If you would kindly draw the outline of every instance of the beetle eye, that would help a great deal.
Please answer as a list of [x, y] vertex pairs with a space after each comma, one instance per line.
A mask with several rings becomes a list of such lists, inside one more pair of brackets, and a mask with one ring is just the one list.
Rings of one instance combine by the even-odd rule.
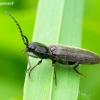
[[34, 46], [30, 46], [27, 48], [28, 52], [30, 52], [34, 51], [35, 47]]

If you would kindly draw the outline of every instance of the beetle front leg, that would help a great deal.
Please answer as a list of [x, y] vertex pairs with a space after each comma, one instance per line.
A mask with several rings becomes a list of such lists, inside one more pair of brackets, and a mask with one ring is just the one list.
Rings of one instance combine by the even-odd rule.
[[30, 79], [30, 74], [31, 72], [36, 66], [41, 64], [42, 62], [42, 58], [35, 66], [30, 68], [29, 73], [29, 77]]
[[31, 65], [29, 58], [30, 55], [30, 57], [39, 58], [37, 56], [32, 53], [29, 53], [27, 59], [28, 59], [29, 67], [26, 71], [27, 72], [32, 68]]
[[31, 62], [30, 64], [29, 56], [36, 58], [39, 58], [37, 56], [32, 53], [28, 54], [28, 55], [27, 59], [28, 57], [29, 68], [25, 71], [28, 72], [29, 70], [29, 77], [30, 79], [30, 74], [33, 69], [38, 65], [42, 63], [42, 59], [33, 67], [31, 67]]
[[29, 55], [27, 56], [29, 67], [25, 72], [26, 74], [31, 68], [31, 64], [29, 59]]
[[36, 58], [38, 58], [35, 54], [31, 53], [29, 53], [28, 56]]
[[74, 68], [73, 68], [77, 73], [86, 77], [85, 75], [79, 72], [76, 68], [78, 67], [79, 63], [77, 63], [79, 62], [75, 63]]

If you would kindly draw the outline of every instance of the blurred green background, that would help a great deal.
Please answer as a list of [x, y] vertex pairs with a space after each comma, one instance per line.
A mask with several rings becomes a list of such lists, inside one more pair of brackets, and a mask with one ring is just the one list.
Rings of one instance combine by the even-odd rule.
[[[27, 64], [27, 59], [25, 55], [20, 51], [25, 47], [20, 36], [19, 30], [13, 21], [5, 12], [6, 11], [10, 12], [20, 24], [21, 27], [25, 35], [28, 37], [29, 41], [33, 40], [31, 39], [34, 28], [35, 20], [36, 16], [36, 12], [37, 8], [38, 0], [32, 0], [34, 1], [28, 0], [29, 1], [21, 0], [12, 0], [14, 1], [8, 0], [0, 0], [0, 100], [22, 100], [23, 90], [25, 74], [25, 72]], [[84, 9], [82, 37], [82, 47], [93, 51], [99, 54], [100, 54], [100, 1], [98, 0], [86, 0], [84, 5]], [[100, 64], [96, 65], [82, 65], [81, 68], [81, 73], [85, 74], [88, 77], [84, 78], [82, 75], [80, 78], [80, 91], [90, 94], [91, 100], [100, 100]], [[3, 3], [5, 3], [6, 1], [6, 6], [5, 4], [1, 5]]]

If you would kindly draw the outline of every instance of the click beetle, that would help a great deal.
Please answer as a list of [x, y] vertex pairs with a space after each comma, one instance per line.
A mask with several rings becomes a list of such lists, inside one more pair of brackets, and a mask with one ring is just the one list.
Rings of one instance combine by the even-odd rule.
[[[56, 62], [61, 64], [68, 65], [73, 65], [73, 69], [79, 74], [82, 75], [84, 75], [80, 73], [76, 68], [77, 68], [79, 64], [96, 64], [100, 63], [100, 56], [97, 54], [93, 52], [88, 50], [75, 47], [67, 46], [60, 45], [58, 44], [54, 44], [47, 46], [41, 43], [35, 42], [31, 42], [30, 44], [26, 36], [24, 35], [20, 26], [13, 16], [7, 12], [6, 12], [14, 21], [18, 27], [20, 31], [20, 32], [23, 42], [26, 46], [26, 48], [24, 50], [25, 52], [29, 52], [28, 56], [30, 56], [36, 58], [40, 58], [40, 61], [33, 67], [31, 67], [30, 61], [29, 63], [30, 67], [25, 71], [28, 72], [29, 70], [29, 76], [30, 78], [30, 73], [37, 65], [41, 64], [43, 59], [50, 59], [52, 62], [52, 66], [55, 66], [55, 65]], [[57, 84], [56, 81], [56, 72], [55, 67], [54, 68], [55, 82], [55, 84]]]

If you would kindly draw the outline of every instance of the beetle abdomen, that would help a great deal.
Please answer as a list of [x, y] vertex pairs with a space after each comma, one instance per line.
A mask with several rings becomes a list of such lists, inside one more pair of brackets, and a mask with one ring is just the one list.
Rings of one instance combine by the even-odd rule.
[[85, 49], [77, 48], [68, 46], [56, 45], [50, 45], [49, 47], [51, 51], [55, 58], [55, 59], [58, 63], [67, 64], [69, 62], [77, 62], [81, 64], [95, 64], [100, 63], [100, 56], [97, 54]]

